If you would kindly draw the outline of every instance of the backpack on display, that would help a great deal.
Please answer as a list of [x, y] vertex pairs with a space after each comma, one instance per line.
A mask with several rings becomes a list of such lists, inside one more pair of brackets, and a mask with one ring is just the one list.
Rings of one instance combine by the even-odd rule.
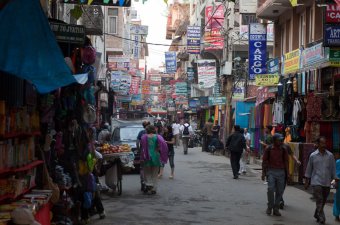
[[185, 126], [187, 125], [182, 125], [184, 126], [183, 135], [189, 135], [189, 126], [191, 125]]

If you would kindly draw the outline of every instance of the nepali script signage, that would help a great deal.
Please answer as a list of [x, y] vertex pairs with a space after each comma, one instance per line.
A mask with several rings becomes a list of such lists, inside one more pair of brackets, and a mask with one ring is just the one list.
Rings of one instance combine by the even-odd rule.
[[336, 4], [327, 4], [326, 7], [326, 12], [325, 19], [326, 23], [340, 23], [340, 6], [339, 6]]
[[329, 25], [325, 24], [324, 27], [325, 27], [324, 34], [324, 46], [332, 47], [332, 46], [336, 47], [340, 46], [340, 25]]
[[265, 74], [266, 72], [266, 60], [267, 56], [266, 49], [267, 51], [266, 44], [267, 38], [266, 29], [266, 25], [258, 23], [252, 23], [254, 24], [249, 24], [249, 78], [250, 80], [254, 80], [257, 74]]
[[216, 61], [214, 60], [197, 60], [198, 80], [199, 88], [209, 88], [214, 87], [216, 80]]
[[177, 69], [176, 54], [176, 52], [165, 52], [165, 57], [166, 73], [169, 74], [175, 74]]
[[199, 26], [188, 26], [187, 29], [187, 53], [192, 54], [200, 54], [200, 47], [201, 31], [201, 27]]
[[283, 74], [295, 73], [296, 72], [300, 69], [300, 60], [301, 50], [299, 49], [297, 49], [293, 51], [285, 54], [283, 60], [284, 61], [284, 65]]

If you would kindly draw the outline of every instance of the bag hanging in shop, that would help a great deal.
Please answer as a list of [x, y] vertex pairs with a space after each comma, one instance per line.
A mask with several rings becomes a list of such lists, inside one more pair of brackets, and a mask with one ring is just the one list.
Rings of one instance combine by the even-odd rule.
[[96, 111], [94, 106], [89, 104], [86, 104], [83, 108], [83, 120], [87, 123], [94, 123], [96, 120]]

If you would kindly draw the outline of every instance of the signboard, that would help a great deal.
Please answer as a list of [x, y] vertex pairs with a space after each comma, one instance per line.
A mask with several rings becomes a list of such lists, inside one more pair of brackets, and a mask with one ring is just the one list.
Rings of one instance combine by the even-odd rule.
[[187, 94], [187, 83], [185, 82], [177, 82], [175, 85], [175, 92], [176, 96], [181, 96], [179, 95], [186, 96]]
[[254, 80], [256, 76], [257, 75], [262, 74], [266, 74], [266, 61], [267, 56], [266, 39], [266, 24], [254, 23], [253, 24], [249, 24], [249, 78], [250, 80]]
[[339, 47], [338, 49], [331, 49], [327, 48], [328, 52], [329, 52], [328, 54], [330, 65], [333, 67], [340, 67], [340, 51]]
[[86, 34], [91, 35], [103, 35], [103, 23], [104, 19], [102, 10], [101, 6], [91, 6], [93, 5], [87, 6], [83, 6], [84, 14], [82, 14], [87, 16], [82, 16], [82, 23], [85, 27]]
[[245, 82], [243, 81], [236, 83], [235, 87], [234, 87], [232, 99], [235, 100], [240, 100], [244, 99], [245, 91]]
[[279, 58], [275, 58], [270, 60], [267, 62], [267, 70], [268, 74], [272, 74], [279, 73]]
[[135, 59], [139, 59], [140, 57], [140, 52], [139, 48], [140, 36], [138, 35], [134, 35], [134, 39], [133, 52], [133, 58]]
[[300, 60], [301, 50], [299, 49], [297, 49], [293, 51], [285, 54], [283, 58], [283, 74], [295, 73], [296, 72], [300, 69]]
[[131, 83], [131, 77], [132, 76], [123, 74], [119, 71], [113, 71], [115, 72], [111, 72], [111, 86], [112, 90], [116, 92], [122, 94], [120, 95], [125, 95], [129, 94]]
[[210, 97], [208, 98], [209, 104], [209, 106], [221, 105], [225, 105], [226, 103], [226, 97]]
[[201, 108], [208, 108], [209, 106], [209, 97], [203, 96], [204, 97], [199, 97]]
[[197, 60], [198, 80], [199, 88], [210, 88], [214, 86], [216, 82], [216, 61], [214, 60]]
[[120, 81], [121, 71], [112, 71], [111, 74], [111, 84], [110, 84], [113, 91], [118, 92], [119, 90], [120, 85]]
[[79, 44], [83, 45], [85, 40], [85, 26], [73, 25], [58, 23], [56, 23], [50, 22], [50, 25], [51, 29], [55, 35], [57, 41], [60, 42], [65, 42], [70, 43]]
[[131, 0], [94, 0], [62, 0], [62, 3], [74, 4], [89, 5], [98, 5], [107, 6], [124, 7], [130, 7], [131, 5]]
[[302, 60], [301, 65], [304, 66], [310, 66], [316, 63], [319, 63], [325, 61], [325, 57], [323, 45], [322, 42], [311, 47], [304, 49], [302, 53], [301, 62]]
[[276, 86], [279, 82], [279, 78], [280, 78], [278, 74], [265, 74], [261, 75], [257, 75], [256, 78], [255, 82], [257, 86]]
[[150, 94], [150, 81], [148, 80], [143, 80], [142, 83], [142, 94]]
[[254, 13], [255, 15], [257, 8], [257, 0], [241, 0], [239, 1], [240, 9], [240, 13]]
[[187, 67], [187, 77], [188, 81], [193, 81], [194, 79], [194, 68], [192, 67]]
[[331, 25], [325, 24], [324, 27], [324, 46], [330, 46], [328, 47], [336, 46], [340, 46], [340, 25]]
[[214, 96], [220, 96], [221, 94], [221, 90], [220, 83], [216, 82], [214, 86]]
[[198, 108], [200, 106], [200, 102], [199, 98], [189, 98], [189, 107], [192, 108]]
[[177, 69], [176, 52], [165, 52], [165, 59], [166, 73], [171, 74], [175, 74]]
[[124, 102], [128, 103], [132, 101], [132, 96], [126, 95], [118, 95], [116, 98], [116, 100], [120, 102]]
[[123, 70], [125, 71], [129, 69], [130, 59], [129, 57], [123, 56], [119, 56], [109, 55], [108, 58], [108, 69], [113, 70]]
[[223, 49], [224, 45], [224, 39], [221, 33], [221, 29], [223, 28], [224, 18], [224, 8], [223, 4], [219, 4], [221, 5], [210, 6], [206, 6], [205, 11], [205, 21], [209, 21], [205, 27], [204, 42], [205, 44], [204, 49], [209, 50], [214, 50]]
[[192, 54], [200, 54], [200, 47], [201, 31], [201, 27], [199, 26], [188, 26], [187, 29], [187, 53]]
[[269, 87], [263, 87], [262, 89], [258, 89], [256, 99], [256, 106], [260, 104], [269, 98], [275, 98], [275, 93], [273, 92], [269, 92]]
[[161, 85], [163, 86], [170, 85], [170, 81], [175, 79], [173, 78], [175, 77], [161, 77]]
[[139, 90], [140, 85], [141, 77], [133, 76], [135, 77], [132, 77], [131, 81], [130, 94], [136, 95], [140, 93]]
[[140, 35], [148, 35], [148, 26], [141, 25], [131, 24], [130, 27], [130, 32], [131, 34]]
[[340, 6], [336, 4], [326, 4], [326, 13], [325, 17], [326, 23], [340, 23]]
[[144, 103], [142, 99], [142, 95], [141, 94], [137, 94], [132, 96], [131, 104], [134, 105], [143, 105], [143, 103]]
[[[249, 38], [249, 33], [248, 35], [249, 27], [248, 25], [241, 25], [240, 28], [240, 34], [239, 39], [242, 40], [248, 40]], [[267, 24], [267, 41], [274, 41], [274, 24]]]

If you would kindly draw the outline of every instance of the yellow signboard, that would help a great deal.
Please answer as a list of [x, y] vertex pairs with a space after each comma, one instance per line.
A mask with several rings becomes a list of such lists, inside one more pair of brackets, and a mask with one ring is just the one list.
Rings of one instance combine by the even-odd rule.
[[340, 67], [340, 61], [330, 61], [330, 66], [333, 67]]
[[277, 74], [258, 74], [260, 75], [256, 75], [255, 80], [256, 86], [276, 86], [279, 82], [279, 75]]
[[298, 49], [291, 52], [285, 54], [284, 57], [284, 74], [294, 73], [298, 71], [300, 68], [300, 59], [301, 51], [302, 50]]
[[297, 6], [298, 2], [297, 0], [290, 0], [292, 6], [295, 7]]

